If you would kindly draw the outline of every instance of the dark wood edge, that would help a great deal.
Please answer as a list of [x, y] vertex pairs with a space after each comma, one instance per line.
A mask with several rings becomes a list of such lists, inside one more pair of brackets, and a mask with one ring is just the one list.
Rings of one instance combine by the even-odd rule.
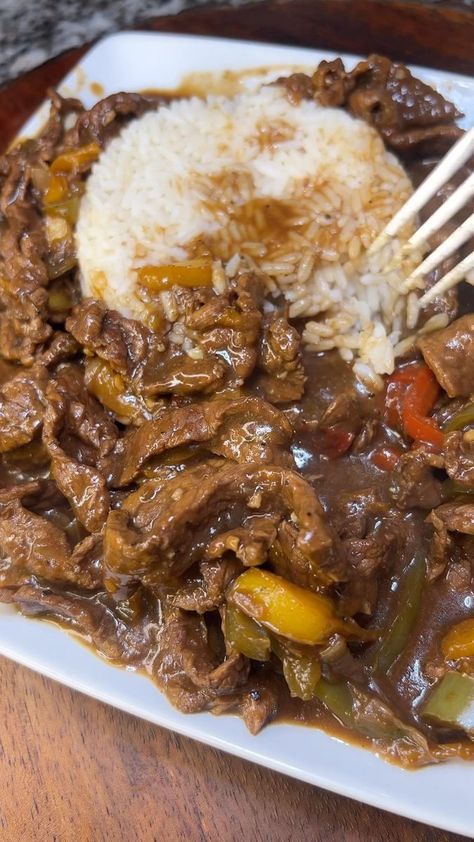
[[231, 37], [238, 33], [239, 38], [305, 46], [364, 55], [373, 52], [383, 53], [394, 59], [474, 75], [474, 11], [449, 4], [426, 5], [412, 0], [265, 0], [257, 4], [243, 7], [201, 7], [173, 16], [148, 20], [145, 28], [160, 31], [184, 31], [202, 35], [209, 34]]
[[[474, 11], [451, 4], [426, 5], [410, 0], [263, 0], [263, 2], [236, 7], [220, 6], [204, 6], [173, 15], [144, 20], [134, 28], [150, 31], [210, 35], [327, 49], [335, 53], [350, 52], [363, 55], [376, 51], [406, 62], [425, 65], [474, 75]], [[28, 117], [43, 101], [47, 88], [56, 86], [92, 45], [68, 51], [0, 88], [0, 138], [4, 148]]]

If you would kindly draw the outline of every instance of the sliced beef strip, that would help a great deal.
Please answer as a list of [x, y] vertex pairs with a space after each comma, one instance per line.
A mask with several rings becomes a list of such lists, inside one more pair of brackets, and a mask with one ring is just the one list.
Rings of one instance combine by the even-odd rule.
[[[47, 238], [46, 218], [44, 212], [44, 197], [48, 187], [50, 171], [48, 165], [55, 156], [61, 151], [64, 139], [64, 127], [66, 118], [70, 113], [78, 114], [84, 110], [78, 100], [67, 100], [52, 92], [51, 113], [45, 129], [37, 138], [14, 147], [0, 161], [0, 208], [2, 215], [2, 234], [0, 238], [0, 257], [3, 263], [2, 272], [8, 284], [8, 292], [27, 299], [30, 293], [48, 285], [49, 281], [61, 275], [75, 265], [75, 252], [72, 234], [53, 240]], [[78, 173], [74, 172], [63, 177], [77, 181]]]
[[299, 560], [299, 566], [307, 571], [308, 577], [318, 581], [332, 548], [332, 539], [325, 524], [322, 509], [313, 489], [302, 477], [292, 471], [274, 466], [263, 467], [251, 464], [238, 465], [226, 463], [214, 470], [200, 467], [186, 471], [158, 487], [151, 480], [127, 498], [120, 511], [110, 511], [105, 530], [105, 558], [111, 581], [118, 575], [122, 581], [124, 576], [148, 582], [167, 580], [180, 575], [203, 556], [206, 545], [221, 532], [225, 531], [226, 518], [237, 516], [241, 524], [244, 514], [275, 514], [279, 517], [278, 535], [281, 541], [285, 536], [285, 550]]
[[346, 570], [346, 576], [348, 580], [361, 578], [367, 580], [379, 567], [384, 566], [389, 551], [396, 541], [396, 533], [388, 528], [383, 528], [363, 538], [348, 538], [341, 541], [337, 547]]
[[259, 382], [263, 390], [266, 399], [275, 404], [284, 403], [300, 400], [304, 392], [305, 378], [303, 362], [300, 349], [301, 337], [296, 328], [290, 325], [286, 317], [277, 313], [273, 313], [265, 317], [263, 323], [262, 335], [260, 341], [257, 365], [261, 372]]
[[170, 346], [163, 337], [153, 332], [140, 322], [123, 316], [116, 311], [107, 309], [104, 303], [95, 299], [87, 299], [75, 308], [66, 322], [66, 328], [88, 352], [93, 351], [126, 380], [138, 394], [150, 395], [172, 393], [185, 394], [197, 391], [212, 391], [222, 383], [225, 365], [214, 359], [193, 360], [177, 346]]
[[329, 586], [341, 580], [341, 569], [334, 552], [328, 552], [322, 562], [318, 566], [311, 562], [305, 549], [298, 545], [297, 540], [298, 534], [290, 522], [283, 520], [278, 529], [277, 536], [269, 548], [269, 563], [272, 569], [279, 575], [306, 589], [318, 591], [324, 586]]
[[33, 175], [35, 167], [41, 167], [40, 148], [36, 141], [29, 141], [14, 148], [0, 159], [0, 209], [2, 220], [2, 234], [0, 238], [0, 258], [2, 262], [2, 274], [6, 279], [12, 292], [32, 293], [37, 288], [46, 286], [49, 279], [46, 260], [48, 250], [44, 223], [41, 213], [41, 191], [36, 188]]
[[102, 535], [98, 533], [94, 533], [85, 537], [78, 543], [74, 547], [71, 554], [71, 564], [75, 572], [71, 578], [79, 587], [95, 589], [104, 587], [103, 576], [103, 540]]
[[234, 655], [220, 661], [209, 646], [207, 628], [202, 618], [195, 614], [168, 607], [164, 613], [160, 599], [147, 598], [135, 623], [125, 622], [112, 599], [104, 594], [98, 594], [94, 597], [58, 588], [53, 584], [36, 583], [20, 587], [13, 595], [8, 589], [1, 592], [0, 599], [14, 601], [22, 613], [30, 617], [46, 617], [68, 627], [92, 643], [102, 657], [132, 666], [148, 666], [157, 684], [180, 710], [186, 713], [215, 709], [219, 712], [245, 707], [245, 718], [254, 732], [276, 714], [276, 697], [263, 686], [257, 700], [254, 684], [260, 688], [260, 682], [247, 683], [249, 663], [242, 655]]
[[41, 429], [46, 403], [46, 389], [49, 377], [47, 369], [42, 365], [36, 365], [31, 368], [21, 370], [0, 388], [0, 453], [10, 451], [28, 443], [34, 438]]
[[[376, 593], [371, 587], [371, 582], [376, 582], [379, 570], [385, 573], [391, 561], [391, 552], [396, 545], [399, 535], [403, 535], [402, 527], [397, 522], [397, 513], [379, 500], [375, 492], [360, 492], [338, 510], [332, 512], [331, 524], [334, 532], [333, 551], [326, 565], [327, 583], [336, 582], [344, 583], [344, 592], [348, 591], [347, 583], [363, 582], [359, 589], [367, 588], [369, 602], [375, 606]], [[353, 592], [358, 589], [354, 585]], [[300, 584], [305, 585], [304, 579]]]
[[233, 655], [220, 661], [209, 645], [207, 626], [203, 618], [196, 614], [169, 607], [165, 612], [164, 621], [159, 631], [157, 656], [153, 660], [153, 677], [174, 705], [184, 712], [189, 713], [213, 709], [223, 697], [226, 708], [237, 706], [240, 688], [244, 685], [248, 677], [250, 665], [249, 661], [241, 655]]
[[203, 353], [202, 358], [191, 358], [180, 346], [169, 341], [165, 334], [159, 335], [137, 321], [125, 318], [115, 311], [107, 309], [104, 303], [94, 299], [86, 300], [75, 308], [66, 323], [66, 328], [88, 352], [93, 351], [129, 382], [137, 393], [147, 396], [166, 394], [186, 395], [198, 392], [211, 393], [224, 386], [234, 388], [243, 384], [255, 367], [257, 356], [257, 343], [261, 322], [261, 287], [257, 279], [249, 273], [243, 273], [232, 282], [226, 294], [218, 295], [211, 291], [205, 296], [200, 292], [177, 290], [173, 292], [174, 304], [189, 334]]
[[69, 501], [78, 519], [90, 533], [99, 531], [105, 522], [110, 504], [105, 477], [95, 466], [96, 460], [114, 447], [117, 437], [117, 432], [114, 424], [98, 402], [84, 390], [81, 371], [75, 366], [66, 365], [59, 370], [55, 380], [49, 383], [47, 391], [47, 407], [44, 419], [43, 440], [51, 459], [51, 472], [60, 490]]
[[11, 502], [24, 499], [27, 501], [27, 505], [36, 498], [39, 493], [44, 491], [44, 483], [39, 480], [30, 480], [30, 481], [23, 483], [0, 488], [0, 507], [8, 504]]
[[133, 118], [139, 117], [149, 110], [156, 110], [163, 101], [156, 97], [152, 98], [135, 93], [123, 92], [118, 92], [102, 99], [89, 110], [81, 112], [72, 129], [66, 135], [63, 146], [70, 147], [78, 147], [94, 141], [104, 147], [110, 139], [117, 135], [126, 122]]
[[204, 409], [210, 434], [209, 449], [217, 455], [240, 462], [250, 462], [288, 466], [292, 463], [288, 448], [293, 432], [292, 425], [284, 414], [270, 404], [254, 396], [237, 399], [215, 399], [206, 404], [200, 404]]
[[[449, 149], [463, 135], [463, 131], [455, 122], [451, 123], [409, 128], [405, 127], [398, 131], [389, 129], [381, 135], [385, 137], [387, 145], [393, 149], [399, 156], [410, 158], [414, 155], [434, 154], [441, 158]], [[354, 115], [359, 116], [354, 109]]]
[[[385, 84], [387, 90], [397, 105], [397, 116], [400, 128], [407, 128], [412, 126], [421, 128], [453, 123], [462, 116], [455, 106], [429, 85], [414, 77], [409, 69], [405, 66], [373, 53], [366, 62], [362, 61], [354, 70], [352, 74], [360, 86], [370, 86], [372, 82], [376, 85]], [[375, 117], [376, 126], [384, 123], [383, 116]]]
[[22, 586], [14, 595], [14, 600], [23, 614], [33, 617], [45, 617], [58, 621], [84, 637], [103, 657], [133, 666], [144, 662], [147, 657], [151, 657], [156, 646], [157, 627], [159, 621], [158, 604], [142, 622], [135, 624], [126, 623], [120, 617], [112, 600], [103, 594], [94, 599], [87, 595], [56, 588], [53, 584], [36, 584]]
[[225, 603], [225, 592], [228, 585], [243, 569], [241, 562], [235, 558], [216, 558], [215, 560], [203, 561], [199, 563], [199, 573], [190, 577], [176, 592], [173, 598], [173, 606], [188, 611], [192, 611], [201, 614], [219, 609]]
[[317, 69], [312, 78], [313, 93], [321, 104], [328, 107], [340, 107], [345, 105], [349, 95], [355, 86], [356, 82], [352, 75], [346, 72], [342, 61], [339, 57], [329, 62], [324, 60], [319, 64]]
[[[78, 144], [82, 129], [97, 134], [111, 134], [116, 115], [143, 113], [144, 108], [153, 107], [146, 99], [133, 94], [119, 95], [104, 101], [94, 109], [81, 115], [83, 108], [77, 100], [66, 100], [52, 92], [51, 114], [44, 131], [34, 140], [28, 141], [12, 149], [0, 159], [0, 208], [2, 227], [0, 242], [0, 272], [4, 280], [0, 294], [0, 351], [6, 358], [30, 365], [37, 349], [50, 337], [51, 328], [47, 323], [47, 294], [45, 288], [51, 278], [64, 271], [64, 267], [72, 265], [73, 253], [64, 254], [64, 240], [56, 246], [47, 243], [43, 211], [43, 196], [48, 184], [48, 163], [67, 146], [64, 130], [65, 120], [70, 113], [78, 115], [77, 129], [69, 133], [69, 141], [74, 142], [74, 132]], [[72, 238], [68, 238], [67, 249], [72, 250]]]
[[2, 482], [7, 488], [13, 485], [19, 485], [27, 482], [42, 479], [49, 473], [50, 461], [49, 456], [43, 445], [41, 438], [33, 438], [31, 442], [19, 448], [4, 454], [0, 458], [0, 467], [2, 478]]
[[421, 446], [406, 453], [402, 454], [392, 474], [392, 495], [398, 507], [403, 508], [413, 508], [430, 509], [440, 505], [442, 498], [442, 483], [433, 473], [432, 468], [444, 468], [444, 458], [440, 455], [435, 453], [425, 446]]
[[30, 294], [24, 293], [16, 295], [0, 285], [0, 354], [4, 359], [18, 362], [26, 366], [32, 364], [38, 351], [51, 336], [52, 328], [46, 321], [47, 291], [41, 287]]
[[367, 616], [372, 616], [376, 610], [379, 593], [379, 583], [376, 576], [367, 578], [355, 578], [350, 580], [342, 586], [340, 597], [338, 601], [338, 608], [343, 616], [353, 617], [359, 614]]
[[37, 494], [40, 498], [43, 487], [42, 483], [28, 483], [23, 486], [9, 490], [9, 494], [3, 493], [0, 502], [0, 545], [1, 549], [0, 570], [0, 583], [2, 587], [16, 587], [31, 582], [33, 576], [52, 581], [67, 582], [86, 589], [95, 588], [102, 584], [101, 543], [99, 536], [90, 536], [71, 549], [65, 532], [45, 517], [39, 515], [27, 508], [27, 504], [33, 505], [33, 499]]
[[[367, 60], [359, 62], [346, 79], [340, 68], [334, 69], [334, 83], [339, 97], [344, 93], [347, 107], [354, 116], [364, 119], [378, 130], [387, 145], [404, 152], [429, 145], [432, 155], [434, 147], [442, 154], [463, 132], [454, 122], [461, 116], [454, 105], [428, 85], [413, 76], [406, 66], [391, 61], [385, 57], [373, 54]], [[329, 87], [328, 67], [323, 70], [325, 90]]]
[[69, 501], [78, 519], [89, 532], [100, 530], [105, 522], [110, 504], [104, 478], [96, 469], [80, 463], [68, 456], [50, 439], [46, 444], [51, 457], [52, 473], [59, 487]]
[[[255, 677], [251, 675], [248, 680], [248, 685], [240, 695], [239, 705], [238, 709], [249, 731], [252, 735], [256, 735], [266, 724], [270, 722], [276, 717], [278, 710], [278, 689], [275, 685], [274, 681], [270, 680], [265, 681], [260, 677]], [[214, 713], [218, 712], [216, 707]]]
[[244, 525], [224, 533], [210, 541], [205, 551], [206, 558], [213, 559], [221, 558], [231, 553], [246, 567], [263, 564], [267, 559], [270, 548], [276, 540], [278, 529], [279, 515], [251, 516], [245, 519]]
[[[458, 288], [455, 286], [434, 298], [424, 307], [420, 310], [416, 328], [422, 327], [433, 316], [440, 313], [446, 314], [450, 323], [459, 315]], [[432, 287], [446, 274], [456, 265], [460, 258], [460, 252], [458, 251], [444, 260], [423, 279], [424, 283], [424, 290], [427, 291]], [[455, 226], [447, 225], [443, 227], [440, 237], [433, 236], [430, 241], [430, 249], [434, 250], [440, 242], [444, 242], [452, 231]], [[439, 243], [435, 242], [439, 239]]]
[[377, 488], [369, 487], [356, 492], [341, 494], [335, 507], [332, 512], [332, 518], [334, 526], [340, 540], [364, 539], [373, 529], [374, 523], [387, 516], [393, 522], [394, 512], [390, 510], [386, 503], [381, 500]]
[[142, 380], [138, 388], [145, 396], [150, 396], [171, 394], [176, 395], [190, 395], [197, 393], [211, 394], [223, 386], [226, 368], [225, 364], [208, 355], [201, 359], [194, 359], [187, 355], [179, 345], [169, 345], [164, 354], [160, 353], [157, 358], [151, 357], [144, 368]]
[[342, 391], [338, 393], [325, 409], [320, 418], [318, 426], [322, 428], [333, 427], [333, 426], [349, 420], [360, 414], [358, 411], [358, 398], [355, 387], [351, 384]]
[[50, 87], [47, 91], [50, 107], [48, 119], [38, 135], [31, 141], [27, 141], [30, 157], [36, 157], [43, 163], [48, 163], [56, 157], [64, 142], [67, 121], [73, 114], [76, 118], [84, 112], [84, 107], [79, 99], [60, 96], [58, 91]]
[[314, 95], [314, 90], [312, 78], [304, 73], [298, 72], [288, 76], [280, 77], [272, 84], [282, 86], [285, 88], [287, 96], [292, 105], [299, 106], [302, 100], [311, 100]]
[[[474, 570], [472, 563], [474, 556], [474, 531], [468, 532], [467, 530], [472, 522], [473, 513], [459, 512], [459, 518], [450, 519], [449, 509], [444, 512], [442, 506], [440, 514], [436, 508], [431, 512], [427, 519], [433, 528], [427, 561], [428, 580], [434, 581], [444, 574], [449, 587], [454, 591], [464, 592], [470, 588]], [[458, 525], [463, 531], [457, 531]], [[456, 500], [456, 505], [460, 504]]]
[[343, 596], [345, 603], [355, 604], [359, 601], [365, 607], [358, 609], [364, 613], [370, 613], [369, 609], [374, 607], [377, 591], [376, 587], [378, 570], [386, 572], [391, 560], [391, 551], [397, 544], [397, 539], [403, 536], [402, 516], [381, 499], [377, 488], [366, 488], [357, 493], [342, 494], [336, 505], [331, 512], [332, 523], [336, 534], [335, 553], [338, 559], [338, 568], [340, 580], [351, 585], [344, 585]]
[[435, 509], [430, 514], [427, 519], [433, 527], [433, 534], [431, 538], [427, 564], [428, 580], [433, 581], [440, 577], [445, 570], [448, 563], [452, 561], [454, 545], [453, 538], [448, 529], [443, 519], [437, 515]]
[[[314, 430], [313, 442], [323, 454], [330, 458], [335, 458], [348, 450], [358, 454], [365, 450], [371, 443], [377, 435], [379, 427], [378, 417], [373, 417], [380, 414], [380, 409], [370, 408], [371, 417], [367, 418], [368, 413], [367, 406], [358, 394], [352, 379], [340, 386], [334, 396], [321, 384], [319, 395], [324, 399], [317, 402], [317, 412], [312, 414], [303, 412], [301, 421], [295, 420], [295, 426], [307, 434]], [[310, 402], [312, 396], [308, 396]]]
[[381, 421], [377, 418], [371, 418], [371, 419], [364, 421], [351, 446], [351, 452], [358, 455], [364, 454], [373, 443], [377, 437], [381, 426]]
[[[207, 453], [198, 445], [189, 445], [183, 448], [178, 447], [166, 452], [150, 461], [144, 468], [137, 480], [138, 485], [142, 485], [146, 482], [150, 481], [154, 483], [156, 488], [161, 490], [167, 482], [186, 471], [201, 468], [206, 476], [208, 470], [216, 469], [222, 465], [224, 460]], [[100, 470], [106, 477], [111, 499], [120, 501], [120, 505], [113, 505], [112, 508], [118, 508], [130, 493], [130, 486], [118, 489], [114, 487], [116, 482], [115, 476], [121, 471], [121, 453], [118, 445], [113, 454], [99, 461]], [[120, 459], [118, 470], [117, 467], [117, 459]], [[119, 443], [127, 439], [126, 435]]]
[[25, 310], [31, 294], [47, 286], [50, 276], [48, 261], [49, 250], [43, 213], [43, 196], [48, 183], [48, 168], [46, 164], [53, 154], [54, 145], [61, 135], [61, 120], [72, 107], [64, 101], [56, 101], [52, 107], [51, 115], [44, 133], [37, 138], [16, 146], [0, 158], [0, 207], [2, 226], [0, 245], [1, 274], [4, 279], [2, 293], [19, 298], [17, 306]]
[[61, 444], [71, 451], [72, 455], [83, 461], [94, 463], [113, 449], [117, 441], [118, 431], [114, 422], [98, 401], [86, 391], [84, 384], [84, 375], [82, 367], [67, 362], [59, 367], [49, 385], [55, 398], [61, 400], [62, 404], [67, 410], [66, 424], [61, 434]]
[[230, 656], [216, 666], [212, 667], [212, 663], [208, 666], [202, 654], [188, 650], [183, 653], [183, 661], [186, 672], [196, 686], [211, 692], [213, 697], [233, 694], [240, 685], [245, 683], [249, 673], [250, 665], [247, 659], [242, 654], [234, 654]]
[[50, 111], [47, 123], [42, 130], [38, 138], [38, 143], [41, 148], [41, 153], [43, 161], [49, 161], [56, 156], [57, 152], [64, 144], [66, 118], [73, 114], [78, 117], [84, 113], [84, 107], [80, 100], [73, 98], [65, 98], [53, 89], [48, 89], [47, 93], [50, 100]]
[[[66, 330], [89, 352], [93, 352], [110, 364], [114, 370], [129, 380], [133, 380], [146, 361], [152, 349], [154, 334], [139, 321], [126, 318], [116, 311], [107, 309], [105, 303], [96, 299], [85, 299], [75, 308], [66, 322]], [[161, 350], [165, 349], [161, 343]]]
[[[474, 536], [468, 535], [462, 535], [463, 542], [470, 542], [467, 547], [459, 546], [461, 542], [458, 535], [456, 542], [458, 552], [455, 557], [449, 560], [449, 566], [446, 572], [446, 581], [451, 590], [459, 593], [464, 592], [472, 593], [474, 588], [474, 571], [472, 563], [474, 546]], [[460, 671], [466, 671], [465, 666], [470, 663], [469, 673], [474, 676], [474, 664], [471, 657], [467, 657], [459, 662]]]
[[345, 107], [355, 116], [363, 119], [378, 130], [387, 145], [402, 154], [412, 154], [415, 149], [418, 157], [426, 152], [432, 156], [444, 153], [463, 132], [454, 122], [461, 116], [453, 104], [432, 88], [412, 75], [406, 66], [391, 61], [385, 57], [374, 54], [357, 64], [351, 72], [346, 72], [341, 59], [321, 62], [312, 78], [314, 94], [320, 103], [326, 106]]
[[260, 333], [262, 321], [263, 290], [261, 280], [251, 272], [241, 272], [238, 276], [230, 281], [227, 293], [220, 295], [214, 295], [207, 303], [185, 316], [185, 323], [199, 346], [216, 359], [225, 363], [225, 384], [228, 389], [242, 386], [254, 370], [257, 360], [257, 343]]
[[[272, 721], [278, 715], [279, 697], [279, 692], [282, 688], [275, 684], [275, 677], [265, 672], [251, 672], [247, 680], [234, 694], [218, 697], [213, 700], [212, 711], [213, 715], [224, 715], [230, 712], [240, 715], [252, 735], [256, 735], [267, 723]], [[284, 688], [282, 694], [286, 696]]]
[[59, 490], [56, 484], [52, 479], [39, 478], [0, 490], [0, 502], [5, 503], [10, 499], [9, 494], [13, 494], [12, 499], [20, 499], [24, 506], [35, 513], [44, 516], [67, 533], [69, 542], [75, 545], [84, 535], [84, 530], [78, 526], [76, 520], [66, 499]]
[[464, 502], [455, 500], [438, 506], [427, 520], [433, 522], [434, 517], [443, 523], [449, 532], [455, 532], [464, 533], [468, 535], [474, 535], [474, 503], [470, 502]]
[[122, 441], [117, 453], [113, 453], [103, 463], [105, 472], [113, 477], [112, 484], [119, 486], [128, 485], [136, 476], [144, 464], [152, 457], [172, 448], [202, 442], [210, 451], [239, 462], [256, 462], [288, 465], [291, 459], [288, 449], [293, 430], [291, 424], [284, 415], [272, 406], [258, 398], [247, 397], [236, 399], [218, 398], [208, 402], [194, 403], [165, 411], [156, 419], [145, 422]]
[[80, 350], [80, 345], [71, 334], [61, 331], [55, 331], [47, 347], [41, 350], [37, 357], [37, 361], [49, 368], [53, 368], [77, 355]]
[[474, 434], [471, 438], [470, 432], [466, 434], [460, 431], [456, 431], [445, 435], [444, 450], [445, 468], [450, 478], [458, 483], [467, 487], [474, 487]]
[[450, 397], [468, 397], [474, 395], [474, 313], [470, 313], [461, 317], [445, 328], [427, 335], [418, 340], [418, 346], [427, 364], [431, 368], [440, 384]]

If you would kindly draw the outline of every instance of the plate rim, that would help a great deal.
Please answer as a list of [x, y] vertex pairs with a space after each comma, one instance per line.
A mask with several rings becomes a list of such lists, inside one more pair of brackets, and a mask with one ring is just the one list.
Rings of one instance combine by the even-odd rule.
[[[473, 830], [464, 820], [441, 814], [433, 815], [428, 804], [406, 805], [391, 793], [380, 794], [367, 788], [367, 783], [350, 785], [325, 776], [322, 769], [311, 772], [260, 752], [256, 743], [254, 751], [229, 739], [207, 733], [200, 728], [200, 717], [214, 717], [209, 713], [189, 715], [180, 714], [178, 724], [162, 713], [152, 717], [129, 702], [97, 688], [90, 684], [76, 680], [65, 672], [51, 667], [41, 661], [41, 655], [23, 653], [2, 639], [2, 626], [0, 622], [0, 654], [55, 681], [123, 711], [225, 752], [266, 767], [283, 774], [386, 811], [471, 838]], [[124, 30], [106, 35], [94, 43], [56, 86], [60, 89], [86, 61], [99, 56], [105, 46], [130, 40], [156, 40], [187, 43], [210, 42], [224, 44], [234, 51], [238, 46], [258, 50], [285, 52], [291, 51], [309, 59], [316, 54], [322, 58], [340, 56], [347, 60], [361, 60], [357, 54], [290, 45], [219, 36], [137, 30]], [[410, 63], [409, 67], [415, 72], [468, 85], [474, 96], [474, 77]], [[44, 103], [31, 114], [15, 138], [23, 137], [44, 107]], [[73, 634], [54, 626], [55, 633], [67, 638], [74, 647], [79, 645]], [[91, 656], [105, 667], [126, 674], [127, 670], [123, 667], [112, 666], [90, 651]], [[319, 729], [314, 729], [329, 743], [343, 741]], [[416, 778], [424, 769], [412, 771], [396, 768], [401, 774]], [[368, 749], [343, 743], [356, 751], [376, 755]], [[454, 761], [456, 766], [460, 764], [472, 774], [474, 767], [460, 761]], [[39, 622], [16, 614], [19, 621], [30, 624]], [[454, 763], [428, 768], [441, 772]], [[145, 678], [166, 701], [166, 697], [149, 679]], [[277, 722], [266, 730], [282, 727]], [[378, 762], [386, 766], [387, 762], [377, 757]], [[288, 727], [301, 729], [306, 726], [293, 725]], [[0, 621], [6, 612], [0, 609]], [[437, 785], [442, 787], [442, 779]], [[231, 55], [228, 62], [232, 65]]]

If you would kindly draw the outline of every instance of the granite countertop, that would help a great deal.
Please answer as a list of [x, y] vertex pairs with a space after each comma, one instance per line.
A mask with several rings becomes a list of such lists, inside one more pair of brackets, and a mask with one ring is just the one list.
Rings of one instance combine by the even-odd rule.
[[[205, 5], [240, 5], [259, 0], [59, 0], [0, 0], [0, 83], [11, 79], [68, 49], [84, 44], [113, 31], [137, 25], [142, 21], [161, 15], [176, 14], [188, 8]], [[409, 2], [474, 8], [474, 0], [409, 0]]]
[[[69, 48], [81, 45], [108, 33], [135, 25], [152, 17], [177, 13], [194, 6], [217, 4], [220, 0], [60, 0], [0, 0], [0, 83], [11, 79]], [[230, 6], [250, 0], [231, 0]]]

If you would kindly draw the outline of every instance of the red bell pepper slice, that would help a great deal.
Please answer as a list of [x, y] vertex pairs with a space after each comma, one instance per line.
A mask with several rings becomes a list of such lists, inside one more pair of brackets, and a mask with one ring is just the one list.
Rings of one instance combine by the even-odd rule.
[[428, 417], [428, 413], [432, 410], [440, 392], [440, 387], [432, 371], [424, 363], [418, 363], [399, 369], [388, 380], [386, 396], [386, 409], [385, 416], [388, 423], [392, 426], [401, 428], [406, 435], [415, 440], [427, 443], [439, 449], [442, 447], [444, 439], [443, 434], [434, 420]]
[[394, 469], [400, 458], [402, 452], [399, 450], [385, 446], [373, 452], [370, 458], [374, 465], [381, 470], [389, 472]]

